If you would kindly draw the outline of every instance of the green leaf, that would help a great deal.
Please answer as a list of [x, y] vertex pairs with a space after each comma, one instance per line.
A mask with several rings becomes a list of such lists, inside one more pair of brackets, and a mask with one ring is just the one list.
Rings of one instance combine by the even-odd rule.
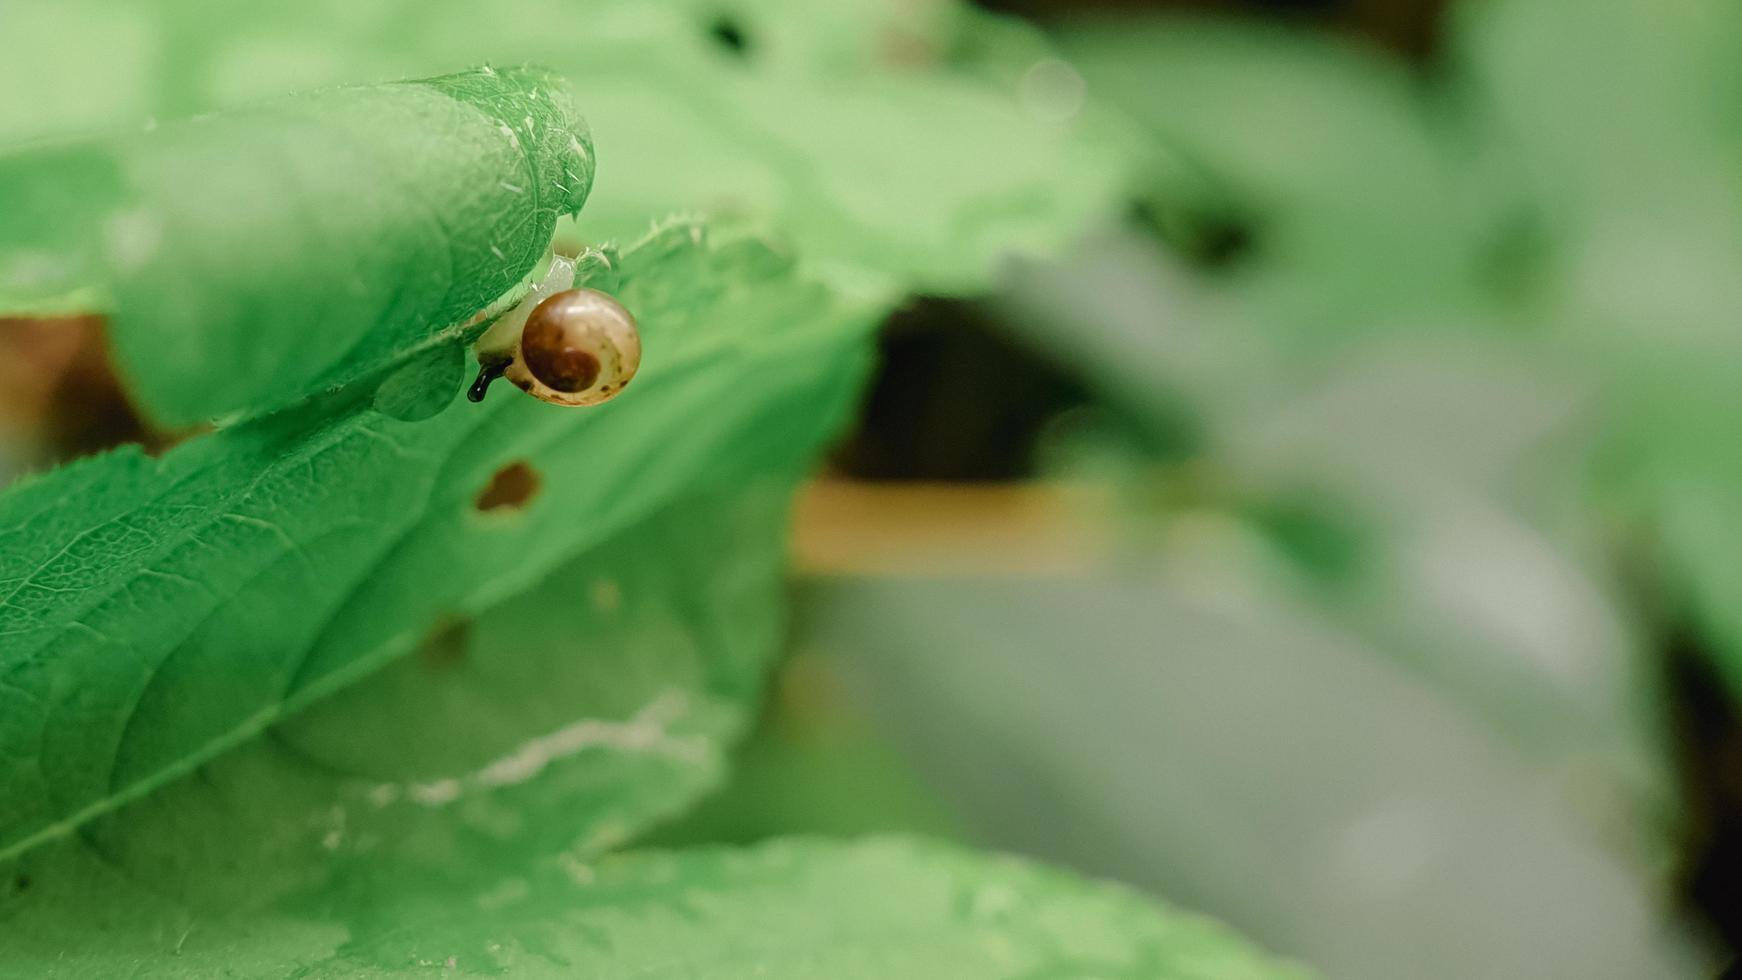
[[[1627, 837], [1619, 809], [1603, 809], [1611, 837], [1592, 832], [1592, 799], [1549, 790], [1575, 763], [1546, 767], [1509, 750], [1455, 698], [1310, 606], [1290, 584], [1268, 579], [1232, 526], [1192, 542], [1198, 558], [1190, 577], [1134, 576], [1128, 563], [1093, 572], [916, 578], [835, 576], [806, 583], [798, 595], [799, 649], [832, 652], [858, 695], [925, 780], [987, 842], [1151, 889], [1230, 922], [1261, 943], [1287, 949], [1330, 976], [1427, 980], [1538, 976], [1543, 962], [1582, 977], [1709, 978], [1698, 953], [1664, 923], [1651, 865], [1613, 843]], [[1578, 768], [1583, 785], [1611, 787], [1595, 768]]]
[[[709, 246], [698, 226], [680, 223], [623, 252], [619, 297], [642, 323], [646, 361], [633, 389], [608, 405], [584, 411], [559, 409], [502, 389], [479, 407], [463, 401], [427, 422], [408, 424], [369, 410], [369, 386], [353, 386], [289, 411], [194, 440], [156, 460], [131, 449], [80, 463], [15, 488], [0, 500], [0, 832], [0, 855], [16, 854], [149, 791], [414, 649], [439, 621], [476, 615], [535, 584], [564, 562], [653, 513], [679, 494], [799, 471], [850, 408], [875, 311], [845, 305], [754, 238]], [[533, 489], [499, 494], [491, 488], [517, 472], [531, 476]]]
[[782, 836], [803, 835], [838, 837], [899, 833], [970, 843], [975, 839], [919, 778], [911, 761], [902, 757], [882, 734], [872, 730], [863, 705], [850, 695], [845, 680], [824, 658], [799, 652], [778, 665], [757, 725], [732, 750], [729, 776], [719, 788], [700, 799], [678, 819], [663, 823], [638, 838], [638, 846], [670, 847], [755, 843]]
[[773, 73], [727, 72], [679, 47], [670, 51], [651, 49], [632, 59], [595, 59], [570, 71], [580, 89], [589, 93], [592, 118], [606, 145], [644, 165], [605, 172], [596, 208], [579, 221], [579, 232], [590, 238], [622, 236], [646, 215], [677, 207], [732, 214], [772, 215], [805, 255], [851, 279], [866, 278], [891, 291], [973, 292], [985, 289], [990, 272], [1008, 252], [1054, 252], [1115, 207], [1121, 169], [1115, 158], [1075, 139], [1070, 127], [1040, 121], [1010, 92], [993, 91], [984, 82], [941, 73], [872, 75], [849, 83], [839, 79], [803, 80]]
[[[1570, 374], [1515, 342], [1382, 337], [1345, 343], [1331, 355], [1296, 348], [1283, 320], [1231, 316], [1225, 295], [1239, 287], [1189, 276], [1176, 260], [1146, 238], [1121, 236], [1091, 243], [1069, 264], [1017, 266], [1000, 305], [1015, 332], [1156, 433], [1189, 420], [1190, 457], [1159, 470], [1132, 445], [1115, 451], [1128, 469], [1123, 519], [1152, 530], [1157, 561], [1170, 551], [1165, 529], [1200, 507], [1251, 548], [1255, 567], [1285, 558], [1266, 572], [1303, 590], [1314, 612], [1356, 635], [1485, 723], [1502, 743], [1532, 759], [1599, 770], [1646, 805], [1663, 805], [1669, 790], [1656, 723], [1633, 696], [1645, 655], [1618, 595], [1599, 573], [1592, 547], [1558, 521], [1571, 519], [1570, 499], [1519, 500], [1511, 488], [1530, 479], [1561, 490], [1574, 485], [1586, 463], [1573, 430], [1578, 402]], [[1340, 569], [1304, 567], [1296, 521], [1321, 550]], [[1528, 617], [1512, 610], [1506, 598], [1523, 591], [1540, 597]], [[1174, 311], [1168, 329], [1154, 329], [1154, 309]], [[1504, 579], [1485, 571], [1498, 562], [1509, 570]], [[1482, 329], [1487, 323], [1463, 319], [1462, 328]], [[1185, 493], [1191, 505], [1161, 501]]]
[[586, 130], [555, 77], [538, 70], [484, 70], [415, 82], [323, 91], [113, 138], [28, 148], [0, 158], [0, 308], [14, 312], [61, 308], [109, 313], [114, 351], [128, 381], [158, 419], [176, 426], [234, 412], [256, 413], [360, 378], [417, 350], [454, 339], [470, 319], [520, 281], [545, 252], [559, 216], [579, 211], [592, 183], [593, 158]]
[[[418, 650], [144, 798], [89, 823], [73, 838], [34, 851], [0, 870], [0, 878], [67, 888], [85, 872], [150, 884], [160, 902], [143, 913], [124, 902], [115, 915], [149, 914], [175, 932], [196, 918], [264, 908], [318, 891], [358, 904], [393, 898], [403, 881], [465, 880], [562, 852], [587, 856], [616, 844], [712, 785], [721, 774], [723, 744], [741, 729], [761, 687], [764, 665], [778, 646], [784, 587], [783, 535], [791, 484], [776, 478], [673, 501], [652, 516], [557, 566], [541, 583], [473, 617], [450, 617], [433, 625]], [[79, 927], [22, 904], [12, 914], [30, 919], [38, 930]]]
[[1735, 53], [1742, 40], [1742, 7], [1712, 0], [1665, 4], [1596, 0], [1574, 13], [1546, 0], [1490, 0], [1459, 11], [1455, 50], [1472, 90], [1485, 98], [1484, 136], [1553, 236], [1554, 290], [1532, 327], [1553, 342], [1557, 353], [1591, 375], [1603, 399], [1608, 462], [1600, 489], [1635, 515], [1669, 588], [1667, 616], [1698, 628], [1733, 692], [1742, 692], [1742, 587], [1734, 555], [1742, 530], [1734, 503], [1742, 493], [1742, 452], [1723, 421], [1742, 413], [1733, 367], [1741, 353], [1734, 321], [1742, 302], [1742, 204], [1734, 193], [1742, 156], [1735, 116], [1742, 79]]
[[1188, 251], [1215, 251], [1219, 235], [1239, 244], [1232, 260], [1241, 302], [1255, 319], [1295, 321], [1301, 341], [1322, 348], [1326, 337], [1390, 326], [1424, 304], [1456, 304], [1468, 289], [1467, 274], [1489, 210], [1471, 187], [1470, 168], [1451, 153], [1455, 143], [1404, 65], [1352, 43], [1301, 30], [1175, 17], [1081, 23], [1063, 31], [1059, 42], [1098, 100], [1131, 118], [1141, 136], [1135, 149], [1148, 159], [1147, 200], [1157, 222]]
[[975, 857], [942, 846], [884, 839], [850, 845], [796, 839], [746, 850], [634, 853], [588, 862], [569, 856], [464, 888], [412, 889], [392, 902], [315, 915], [288, 914], [253, 922], [216, 918], [157, 933], [139, 922], [76, 935], [18, 931], [5, 974], [49, 978], [259, 978], [292, 976], [309, 980], [512, 975], [517, 978], [743, 977], [920, 978], [959, 980], [1050, 976], [1182, 980], [1304, 980], [1308, 972], [1265, 957], [1215, 923], [1156, 905], [1122, 889], [1078, 880], [1013, 859]]
[[[956, 2], [901, 7], [861, 2], [832, 4], [827, 14], [791, 3], [765, 2], [728, 10], [712, 3], [650, 4], [632, 0], [494, 0], [488, 3], [399, 1], [372, 5], [366, 18], [342, 0], [319, 0], [274, 8], [222, 7], [192, 0], [142, 0], [90, 9], [80, 0], [24, 0], [7, 11], [13, 30], [0, 30], [0, 74], [13, 56], [31, 64], [32, 75], [18, 86], [83, 92], [79, 106], [19, 106], [0, 120], [0, 139], [32, 137], [72, 125], [171, 117], [332, 84], [412, 77], [478, 62], [546, 64], [567, 76], [607, 157], [579, 236], [590, 243], [638, 237], [651, 217], [689, 210], [775, 221], [804, 256], [858, 288], [969, 291], [985, 288], [993, 264], [1009, 250], [1055, 250], [1117, 205], [1124, 179], [1123, 155], [1083, 139], [1070, 106], [1041, 106], [1014, 80], [1045, 57], [1011, 67], [1007, 83], [952, 68], [945, 59], [965, 8]], [[85, 33], [99, 33], [111, 47], [140, 54], [92, 62], [74, 42]], [[727, 14], [746, 41], [741, 52], [721, 44], [712, 32]]]
[[465, 380], [466, 356], [459, 343], [448, 343], [424, 350], [410, 357], [404, 365], [391, 373], [376, 390], [373, 404], [376, 410], [402, 421], [420, 421], [437, 415], [452, 402], [454, 393]]
[[[1675, 223], [1697, 228], [1705, 208], [1717, 208], [1733, 221], [1733, 185], [1738, 157], [1736, 109], [1742, 78], [1733, 52], [1742, 35], [1742, 10], [1722, 0], [1643, 4], [1622, 0], [1591, 0], [1575, 12], [1552, 0], [1482, 0], [1457, 7], [1451, 20], [1454, 62], [1462, 71], [1466, 94], [1481, 110], [1483, 136], [1561, 231], [1590, 232], [1593, 217], [1661, 224], [1669, 207]], [[1641, 226], [1618, 231], [1639, 234]]]

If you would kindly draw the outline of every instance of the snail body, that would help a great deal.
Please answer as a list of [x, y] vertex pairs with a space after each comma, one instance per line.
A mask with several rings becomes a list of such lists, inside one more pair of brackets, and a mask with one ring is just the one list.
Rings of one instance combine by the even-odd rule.
[[577, 264], [564, 256], [552, 258], [550, 270], [519, 305], [496, 322], [475, 345], [481, 369], [467, 396], [481, 402], [491, 382], [501, 376], [543, 402], [567, 406], [595, 406], [619, 394], [638, 370], [642, 350], [634, 317], [609, 294], [593, 288], [573, 288]]

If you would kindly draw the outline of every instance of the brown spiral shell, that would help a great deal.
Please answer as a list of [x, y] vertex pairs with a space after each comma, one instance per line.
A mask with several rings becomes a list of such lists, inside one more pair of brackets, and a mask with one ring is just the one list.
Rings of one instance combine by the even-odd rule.
[[[577, 260], [559, 255], [551, 257], [548, 270], [516, 306], [498, 318], [474, 345], [481, 371], [467, 393], [471, 401], [482, 401], [495, 378], [504, 377], [539, 400], [566, 406], [593, 406], [618, 395], [638, 371], [642, 348], [634, 317], [610, 295], [594, 288], [575, 288]], [[589, 267], [610, 268], [610, 260], [598, 252], [580, 259], [597, 258]]]
[[570, 406], [596, 405], [615, 396], [631, 381], [639, 368], [641, 345], [634, 317], [611, 296], [596, 290], [583, 288], [560, 291], [540, 300], [526, 318], [513, 359], [504, 374], [509, 381], [543, 401]]

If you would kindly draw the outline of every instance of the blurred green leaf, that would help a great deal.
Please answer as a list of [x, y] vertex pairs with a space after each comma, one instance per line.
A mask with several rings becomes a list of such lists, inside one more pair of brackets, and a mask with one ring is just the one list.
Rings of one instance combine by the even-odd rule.
[[1323, 35], [1250, 23], [1155, 18], [1082, 22], [1062, 32], [1060, 47], [1084, 75], [1090, 97], [1131, 117], [1143, 137], [1134, 149], [1148, 159], [1147, 186], [1152, 216], [1177, 243], [1231, 266], [1238, 297], [1250, 315], [1290, 324], [1299, 344], [1321, 348], [1329, 336], [1391, 326], [1394, 318], [1425, 306], [1462, 302], [1467, 270], [1487, 212], [1452, 137], [1435, 112], [1429, 91], [1402, 66], [1374, 51]]
[[1476, 133], [1502, 161], [1507, 176], [1523, 183], [1546, 217], [1562, 234], [1591, 234], [1601, 222], [1597, 213], [1643, 220], [1631, 232], [1699, 223], [1703, 208], [1736, 209], [1729, 188], [1742, 173], [1735, 125], [1737, 96], [1742, 80], [1734, 50], [1742, 31], [1742, 10], [1723, 0], [1667, 0], [1661, 3], [1593, 0], [1574, 9], [1553, 0], [1471, 0], [1453, 8], [1451, 39], [1457, 90], [1479, 122]]
[[[19, 139], [97, 124], [176, 116], [336, 83], [411, 77], [481, 62], [547, 64], [566, 75], [604, 153], [604, 169], [579, 235], [592, 243], [638, 237], [651, 217], [688, 210], [777, 221], [807, 258], [855, 288], [901, 293], [910, 287], [958, 292], [984, 288], [992, 262], [1007, 251], [1057, 248], [1116, 204], [1124, 167], [1117, 152], [1079, 139], [1071, 118], [1036, 111], [1017, 86], [949, 68], [946, 57], [962, 5], [834, 4], [834, 13], [771, 1], [729, 9], [706, 3], [647, 4], [634, 0], [502, 0], [486, 4], [453, 0], [357, 5], [331, 0], [269, 8], [216, 7], [198, 0], [142, 0], [121, 4], [28, 0], [0, 14], [0, 53], [28, 64], [28, 88], [83, 93], [72, 107], [60, 98], [0, 115], [0, 139]], [[719, 40], [722, 17], [743, 37], [739, 48]], [[117, 52], [107, 59], [88, 57], [88, 36]]]
[[1742, 352], [1734, 322], [1742, 301], [1742, 201], [1734, 191], [1742, 177], [1742, 150], [1734, 120], [1742, 76], [1735, 54], [1742, 42], [1742, 9], [1713, 0], [1644, 4], [1599, 0], [1572, 13], [1547, 0], [1487, 0], [1461, 9], [1455, 37], [1466, 86], [1481, 113], [1479, 131], [1546, 231], [1554, 280], [1532, 315], [1560, 355], [1593, 378], [1601, 393], [1607, 465], [1596, 488], [1605, 504], [1627, 515], [1628, 532], [1641, 537], [1669, 587], [1669, 618], [1692, 621], [1704, 634], [1733, 690], [1742, 690], [1742, 578], [1735, 573], [1734, 544], [1742, 539], [1735, 501], [1742, 497], [1742, 456], [1728, 422], [1742, 412], [1734, 377]]
[[[1068, 852], [1070, 860], [1153, 882], [1345, 977], [1393, 977], [1404, 955], [1422, 977], [1551, 971], [1576, 976], [1696, 975], [1699, 955], [1656, 943], [1662, 882], [1680, 836], [1648, 602], [1621, 586], [1640, 581], [1631, 533], [1654, 534], [1669, 553], [1669, 577], [1737, 675], [1738, 623], [1735, 442], [1716, 420], [1735, 417], [1739, 246], [1733, 127], [1714, 123], [1734, 107], [1737, 11], [1728, 4], [1495, 0], [1457, 5], [1451, 59], [1422, 75], [1322, 39], [1232, 27], [1120, 24], [1067, 37], [1092, 90], [1147, 126], [1158, 229], [1186, 260], [1119, 243], [1060, 269], [1020, 269], [1009, 308], [1029, 311], [1021, 331], [1116, 401], [1156, 421], [1184, 411], [1204, 434], [1201, 456], [1169, 477], [1211, 487], [1187, 506], [1152, 516], [1169, 553], [1148, 557], [1179, 591], [1211, 590], [1200, 642], [1178, 620], [1146, 623], [1165, 603], [1117, 582], [1068, 592], [1056, 624], [1015, 623], [1009, 643], [989, 642], [1005, 671], [1020, 643], [1045, 659], [1044, 628], [1060, 629], [1074, 653], [1068, 670], [1036, 668], [1075, 697], [1034, 681], [1025, 709], [1008, 697], [970, 726], [1005, 756], [1026, 731], [1087, 731], [1073, 755], [1053, 743], [1027, 751], [1072, 811], [1103, 813], [1106, 830]], [[1274, 545], [1254, 541], [1252, 518], [1299, 499], [1325, 506], [1359, 547], [1329, 589], [1322, 575], [1276, 575]], [[886, 633], [900, 614], [934, 634], [961, 615], [1005, 625], [1033, 603], [1017, 590], [963, 588], [979, 611], [942, 608], [951, 599], [895, 595], [867, 614]], [[1171, 788], [1154, 799], [1080, 773], [1136, 744], [1157, 746], [1144, 777]], [[1132, 677], [1155, 667], [1118, 644], [1136, 634], [1214, 650], [1215, 665], [1169, 650], [1167, 676], [1146, 687]], [[1063, 859], [1068, 849], [1013, 819], [1009, 798], [972, 802], [1009, 843]], [[1192, 222], [1240, 228], [1243, 248], [1216, 264], [1193, 252]], [[932, 699], [952, 683], [944, 672], [911, 665], [883, 672]], [[1248, 881], [1295, 866], [1311, 897], [1253, 893]], [[1521, 931], [1506, 904], [1529, 892], [1528, 906], [1557, 910]], [[1120, 723], [1106, 702], [1133, 687], [1153, 692]], [[934, 701], [901, 716], [913, 726], [956, 710]], [[947, 772], [981, 772], [983, 757], [962, 746]], [[936, 730], [914, 757], [933, 761], [954, 733]], [[959, 691], [985, 683], [954, 657]], [[1276, 709], [1258, 677], [1287, 692], [1288, 710]], [[1202, 544], [1244, 569], [1233, 581]], [[1363, 743], [1374, 730], [1388, 733], [1379, 758]], [[1284, 812], [1286, 827], [1246, 815]]]
[[[1493, 35], [1458, 39], [1464, 76], [1433, 76], [1358, 47], [1307, 33], [1197, 20], [1088, 24], [1066, 34], [1092, 92], [1141, 121], [1153, 152], [1175, 168], [1156, 172], [1161, 219], [1188, 222], [1205, 214], [1249, 229], [1250, 247], [1224, 268], [1192, 268], [1186, 261], [1118, 241], [1058, 270], [1026, 269], [1012, 279], [1019, 327], [1120, 404], [1161, 423], [1185, 413], [1204, 436], [1196, 463], [1219, 486], [1220, 506], [1261, 521], [1278, 506], [1309, 500], [1332, 508], [1345, 532], [1364, 542], [1358, 564], [1343, 566], [1334, 595], [1320, 575], [1314, 601], [1488, 719], [1509, 742], [1544, 761], [1603, 750], [1649, 811], [1666, 799], [1658, 720], [1645, 708], [1655, 694], [1636, 611], [1613, 582], [1600, 517], [1589, 507], [1594, 460], [1615, 464], [1630, 485], [1676, 444], [1708, 456], [1717, 450], [1690, 422], [1722, 405], [1732, 343], [1718, 311], [1734, 310], [1735, 276], [1709, 274], [1735, 265], [1703, 227], [1667, 210], [1606, 245], [1555, 216], [1559, 193], [1610, 162], [1562, 154], [1527, 180], [1529, 142], [1553, 140], [1581, 117], [1604, 118], [1602, 140], [1630, 125], [1593, 93], [1611, 84], [1587, 51], [1575, 73], [1561, 59], [1557, 25], [1591, 52], [1600, 37], [1622, 58], [1629, 18], [1660, 22], [1646, 51], [1626, 51], [1623, 73], [1659, 56], [1661, 36], [1691, 29], [1692, 6], [1622, 15], [1609, 3], [1576, 12], [1536, 0], [1500, 0], [1460, 6], [1456, 24]], [[1665, 343], [1650, 323], [1687, 323], [1692, 336], [1713, 340], [1700, 353]], [[1507, 129], [1506, 114], [1534, 106], [1536, 125]], [[1579, 102], [1552, 121], [1544, 99]], [[1484, 62], [1506, 49], [1509, 76]], [[1623, 212], [1638, 200], [1609, 188]]]
[[126, 379], [157, 419], [178, 426], [233, 412], [258, 413], [352, 381], [461, 336], [468, 320], [520, 281], [544, 254], [559, 216], [578, 212], [592, 183], [593, 157], [586, 131], [556, 77], [538, 70], [485, 70], [416, 82], [334, 89], [113, 138], [27, 148], [0, 159], [0, 310], [25, 313], [55, 307], [110, 314], [109, 336]]
[[[796, 273], [757, 238], [708, 245], [699, 226], [678, 223], [623, 252], [620, 298], [641, 320], [648, 360], [629, 395], [584, 413], [555, 408], [505, 390], [479, 407], [462, 402], [426, 423], [407, 424], [368, 410], [368, 386], [353, 386], [293, 410], [192, 441], [156, 460], [130, 449], [77, 464], [16, 487], [0, 499], [0, 801], [0, 854], [17, 854], [161, 785], [408, 652], [440, 621], [473, 616], [544, 579], [553, 568], [656, 511], [678, 495], [769, 474], [799, 473], [851, 404], [874, 311], [848, 306]], [[504, 479], [521, 489], [492, 492]]]
[[911, 762], [873, 728], [873, 722], [840, 683], [830, 658], [799, 654], [775, 671], [773, 693], [765, 702], [760, 722], [732, 752], [730, 775], [718, 791], [708, 795], [676, 821], [658, 827], [637, 839], [637, 846], [669, 847], [700, 844], [749, 844], [780, 836], [813, 835], [848, 837], [878, 833], [898, 833], [961, 840], [961, 829], [931, 791], [919, 782]]
[[455, 888], [410, 889], [390, 903], [349, 908], [326, 917], [289, 915], [257, 921], [198, 921], [180, 933], [116, 928], [84, 934], [77, 942], [22, 932], [3, 975], [71, 980], [127, 975], [136, 978], [377, 978], [511, 975], [519, 978], [675, 976], [885, 978], [1141, 977], [1156, 980], [1305, 980], [1307, 972], [1267, 959], [1215, 924], [1154, 905], [1118, 888], [1083, 882], [1010, 859], [975, 857], [940, 846], [885, 839], [850, 846], [798, 839], [745, 850], [631, 853], [590, 862], [571, 856]]
[[[1002, 304], [1018, 336], [1079, 374], [1099, 394], [1159, 430], [1184, 413], [1198, 439], [1184, 462], [1127, 461], [1135, 500], [1117, 520], [1122, 541], [1140, 541], [1143, 527], [1162, 545], [1200, 518], [1266, 531], [1267, 575], [1365, 638], [1381, 653], [1457, 699], [1518, 751], [1544, 764], [1600, 759], [1651, 810], [1669, 790], [1637, 631], [1576, 503], [1589, 463], [1576, 375], [1536, 348], [1492, 338], [1425, 335], [1344, 340], [1333, 358], [1304, 354], [1270, 321], [1254, 322], [1228, 309], [1222, 285], [1197, 277], [1155, 245], [1130, 235], [1094, 240], [1068, 264], [1017, 266]], [[1315, 569], [1280, 559], [1303, 554], [1275, 517], [1306, 508], [1338, 559]], [[1159, 547], [1124, 559], [1149, 566], [1174, 560]]]
[[1192, 527], [1195, 547], [1175, 568], [1026, 577], [838, 578], [810, 581], [800, 596], [801, 643], [833, 654], [839, 669], [931, 787], [978, 840], [1124, 881], [1220, 917], [1259, 942], [1337, 977], [1442, 980], [1523, 975], [1612, 979], [1706, 977], [1697, 950], [1664, 924], [1652, 889], [1653, 870], [1616, 830], [1625, 808], [1596, 753], [1546, 766], [1520, 757], [1460, 702], [1270, 580], [1237, 524], [1204, 515]]

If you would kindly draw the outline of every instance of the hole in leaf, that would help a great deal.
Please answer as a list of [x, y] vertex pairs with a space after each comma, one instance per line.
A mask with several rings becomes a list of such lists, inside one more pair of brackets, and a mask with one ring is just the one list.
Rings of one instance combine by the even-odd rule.
[[461, 617], [444, 617], [437, 621], [418, 649], [418, 657], [425, 666], [433, 670], [442, 670], [451, 668], [463, 661], [468, 653], [472, 621]]
[[481, 512], [490, 512], [505, 509], [522, 510], [538, 491], [540, 482], [537, 472], [525, 461], [517, 461], [504, 466], [495, 473], [476, 499], [475, 506]]
[[750, 42], [745, 30], [736, 18], [726, 15], [720, 15], [708, 26], [708, 36], [721, 48], [731, 53], [742, 57], [748, 55], [750, 50]]

